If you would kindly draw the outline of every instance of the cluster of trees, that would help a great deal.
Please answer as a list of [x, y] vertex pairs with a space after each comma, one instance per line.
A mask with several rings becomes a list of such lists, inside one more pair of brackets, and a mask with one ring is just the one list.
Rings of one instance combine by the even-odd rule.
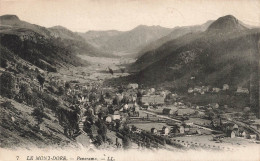
[[38, 125], [42, 123], [43, 122], [43, 118], [45, 118], [50, 119], [48, 115], [44, 112], [44, 108], [42, 107], [38, 107], [34, 109], [32, 113], [33, 116], [35, 116], [37, 121], [38, 121]]
[[107, 135], [106, 137], [107, 133], [107, 127], [103, 120], [101, 119], [100, 119], [96, 122], [96, 126], [98, 127], [97, 133], [99, 134], [96, 136], [96, 140], [98, 145], [103, 145], [101, 144], [107, 141]]
[[166, 145], [166, 141], [163, 137], [159, 136], [152, 135], [151, 133], [147, 132], [136, 133], [137, 127], [134, 126], [134, 124], [131, 128], [131, 131], [130, 128], [125, 124], [124, 124], [122, 129], [119, 132], [123, 142], [123, 147], [126, 149], [130, 147], [131, 145], [131, 141], [133, 141], [137, 143], [139, 145], [137, 146], [149, 148], [153, 147], [158, 148], [161, 144], [161, 146], [165, 146]]
[[0, 94], [4, 97], [10, 98], [14, 98], [15, 95], [17, 91], [16, 92], [15, 83], [16, 81], [14, 76], [11, 74], [7, 72], [3, 73], [0, 77]]

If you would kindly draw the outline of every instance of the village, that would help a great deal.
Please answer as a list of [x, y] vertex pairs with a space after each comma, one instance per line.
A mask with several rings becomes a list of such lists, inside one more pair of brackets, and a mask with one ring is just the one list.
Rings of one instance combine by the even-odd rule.
[[[151, 149], [156, 149], [161, 148], [171, 150], [192, 148], [193, 149], [232, 150], [239, 147], [245, 147], [251, 144], [259, 144], [260, 124], [260, 120], [257, 120], [255, 114], [251, 113], [249, 107], [244, 107], [242, 110], [233, 108], [226, 105], [221, 105], [215, 102], [205, 105], [198, 105], [183, 101], [181, 96], [168, 90], [151, 88], [144, 88], [136, 83], [130, 83], [127, 85], [123, 85], [103, 87], [102, 82], [92, 81], [92, 83], [79, 83], [79, 81], [71, 81], [69, 82], [63, 81], [58, 83], [62, 84], [65, 90], [65, 98], [71, 97], [73, 100], [71, 105], [78, 109], [77, 118], [78, 127], [76, 132], [69, 132], [69, 128], [63, 131], [69, 136], [82, 134], [89, 136], [89, 143], [98, 148], [127, 149], [131, 148], [138, 149], [146, 148]], [[222, 88], [206, 86], [189, 88], [186, 94], [193, 95], [215, 94], [221, 92], [225, 92], [229, 90], [229, 84], [224, 84]], [[248, 89], [239, 87], [235, 90], [235, 94], [248, 95]]]
[[[29, 71], [26, 75], [22, 74], [16, 74], [14, 78], [14, 83], [15, 99], [19, 102], [34, 106], [38, 106], [39, 110], [33, 113], [39, 121], [37, 127], [42, 130], [41, 120], [38, 116], [43, 106], [56, 110], [59, 122], [64, 127], [63, 132], [65, 136], [80, 143], [84, 142], [84, 146], [101, 149], [166, 149], [171, 151], [185, 149], [233, 150], [240, 147], [246, 147], [252, 144], [259, 144], [260, 125], [260, 121], [248, 106], [240, 108], [233, 107], [229, 105], [217, 102], [213, 102], [206, 104], [198, 104], [189, 102], [181, 95], [163, 88], [149, 88], [135, 83], [109, 85], [103, 83], [104, 80], [113, 77], [119, 77], [128, 73], [117, 72], [105, 71], [99, 70], [104, 67], [99, 64], [95, 66], [91, 66], [92, 69], [85, 73], [86, 68], [78, 68], [59, 73], [45, 72], [27, 64], [22, 67]], [[228, 84], [223, 84], [223, 87], [205, 86], [196, 86], [188, 88], [186, 93], [188, 97], [209, 95], [214, 96], [223, 93], [232, 92], [237, 95], [246, 96], [250, 93], [247, 88], [240, 87], [231, 90]], [[40, 102], [33, 98], [34, 93], [40, 94], [44, 99]], [[19, 70], [15, 66], [12, 70]]]

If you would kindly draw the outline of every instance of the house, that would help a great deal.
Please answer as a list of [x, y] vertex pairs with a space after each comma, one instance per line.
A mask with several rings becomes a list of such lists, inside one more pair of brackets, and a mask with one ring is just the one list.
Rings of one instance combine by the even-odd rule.
[[102, 106], [100, 105], [96, 105], [94, 109], [94, 114], [98, 115], [97, 114], [101, 111]]
[[213, 125], [215, 127], [221, 127], [223, 125], [222, 120], [221, 118], [214, 118], [211, 123], [211, 125]]
[[127, 85], [127, 88], [130, 89], [137, 89], [138, 88], [138, 84], [136, 83], [131, 83]]
[[185, 129], [184, 126], [180, 126], [179, 129], [180, 134], [184, 134], [185, 133]]
[[202, 86], [202, 91], [207, 92], [209, 92], [210, 88], [210, 86]]
[[155, 92], [155, 90], [156, 89], [153, 88], [149, 89], [149, 93], [152, 94], [156, 93]]
[[116, 96], [119, 101], [120, 102], [121, 102], [124, 96], [124, 94], [121, 94], [117, 93]]
[[129, 108], [128, 104], [125, 104], [123, 107], [124, 110], [127, 110]]
[[238, 126], [239, 125], [235, 124], [234, 123], [233, 130], [238, 130]]
[[250, 111], [250, 107], [244, 107], [243, 112], [249, 112]]
[[223, 87], [222, 91], [223, 90], [224, 91], [229, 90], [229, 85], [228, 84], [224, 84]]
[[193, 89], [191, 88], [189, 88], [188, 91], [188, 93], [193, 93]]
[[159, 95], [155, 95], [154, 98], [154, 104], [158, 104], [156, 105], [162, 104], [160, 105], [164, 104], [165, 99], [166, 98]]
[[260, 119], [257, 119], [257, 121], [256, 119], [252, 125], [256, 127], [257, 130], [260, 130]]
[[171, 93], [170, 91], [166, 90], [159, 92], [159, 95], [165, 98], [167, 95]]
[[168, 135], [169, 133], [169, 127], [168, 129], [165, 125], [162, 129], [162, 134], [164, 135]]
[[202, 133], [200, 129], [198, 129], [196, 130], [196, 134], [197, 134], [201, 135]]
[[197, 86], [195, 86], [193, 90], [195, 92], [201, 93], [202, 89], [201, 87]]
[[256, 134], [251, 134], [250, 137], [250, 139], [256, 139], [257, 138]]
[[113, 101], [112, 99], [105, 99], [107, 98], [104, 99], [106, 104], [110, 105], [114, 102]]
[[190, 129], [189, 127], [185, 127], [184, 130], [185, 133], [187, 133], [191, 130]]
[[236, 137], [235, 131], [232, 131], [231, 134], [232, 135], [229, 137], [234, 138]]
[[238, 93], [245, 94], [249, 94], [249, 90], [246, 88], [244, 88], [240, 86], [238, 87], [236, 92]]
[[80, 103], [85, 102], [86, 102], [86, 98], [84, 96], [80, 96], [79, 95], [78, 100]]
[[143, 104], [147, 103], [150, 104], [164, 104], [164, 101], [165, 97], [158, 95], [150, 95], [152, 96], [148, 95], [144, 95], [143, 97], [142, 95], [141, 102]]
[[140, 109], [140, 108], [136, 103], [133, 108], [134, 110], [134, 111], [138, 112]]
[[195, 110], [190, 108], [181, 108], [183, 109], [179, 109], [178, 108], [177, 113], [178, 116], [191, 115], [195, 113]]
[[151, 128], [151, 133], [156, 134], [158, 133], [156, 132], [158, 132], [156, 128]]
[[212, 103], [208, 105], [210, 106], [208, 107], [214, 108], [212, 109], [216, 109], [219, 108], [219, 104], [217, 103]]
[[138, 101], [137, 100], [137, 96], [136, 95], [132, 95], [131, 97], [131, 101], [134, 102]]
[[176, 110], [168, 108], [164, 108], [162, 112], [164, 115], [173, 115], [176, 111]]
[[186, 125], [187, 124], [191, 124], [191, 123], [203, 126], [209, 126], [211, 123], [211, 121], [206, 119], [196, 118], [190, 118], [189, 120], [185, 120]]
[[114, 114], [112, 116], [112, 120], [120, 120], [121, 117], [120, 116], [119, 111], [114, 111]]
[[89, 108], [88, 111], [89, 114], [94, 115], [94, 110], [91, 108]]
[[221, 92], [219, 91], [222, 89], [218, 88], [214, 87], [213, 89], [212, 87], [212, 92], [215, 93]]
[[149, 106], [149, 104], [148, 103], [144, 103], [142, 107], [142, 108], [146, 108], [146, 110]]
[[141, 129], [137, 129], [135, 132], [139, 134], [143, 131]]
[[197, 116], [198, 117], [204, 117], [205, 116], [205, 112], [201, 111], [195, 111], [194, 115], [195, 113]]
[[242, 133], [242, 137], [247, 138], [247, 134], [248, 135], [246, 131], [243, 131]]

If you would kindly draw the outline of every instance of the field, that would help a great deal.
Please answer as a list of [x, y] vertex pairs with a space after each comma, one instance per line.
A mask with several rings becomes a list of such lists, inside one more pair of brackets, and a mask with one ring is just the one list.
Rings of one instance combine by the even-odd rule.
[[150, 123], [132, 123], [128, 125], [132, 126], [133, 125], [137, 127], [138, 128], [142, 129], [146, 131], [151, 131], [151, 128], [156, 128], [157, 130], [161, 130], [164, 126], [168, 127], [170, 130], [170, 126], [166, 125], [166, 123], [156, 123], [152, 122]]
[[219, 143], [215, 141], [213, 141], [213, 139], [212, 135], [203, 135], [201, 136], [194, 136], [176, 137], [172, 139], [174, 139], [182, 141], [192, 143], [190, 142], [199, 144], [204, 145], [204, 144], [209, 145], [212, 147], [214, 146], [217, 147], [219, 146], [223, 147], [231, 147], [236, 148], [245, 147], [245, 146], [250, 144], [250, 140], [241, 138], [224, 138], [221, 143]]

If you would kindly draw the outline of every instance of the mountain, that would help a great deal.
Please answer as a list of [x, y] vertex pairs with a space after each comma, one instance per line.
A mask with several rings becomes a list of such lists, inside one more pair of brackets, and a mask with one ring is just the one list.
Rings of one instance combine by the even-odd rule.
[[[147, 52], [136, 61], [132, 66], [137, 68], [141, 67], [141, 71], [125, 79], [129, 81], [136, 82], [149, 86], [166, 87], [179, 92], [187, 93], [188, 88], [196, 86], [208, 86], [222, 88], [223, 84], [228, 84], [233, 92], [240, 86], [248, 88], [252, 94], [256, 88], [252, 88], [252, 86], [257, 86], [257, 77], [259, 80], [259, 64], [260, 56], [259, 52], [260, 32], [260, 28], [248, 29], [241, 24], [232, 16], [226, 16], [218, 19], [212, 23], [206, 31], [197, 33], [189, 34], [173, 40], [169, 41], [153, 51]], [[245, 106], [249, 104], [242, 104], [238, 106]]]
[[20, 20], [18, 16], [14, 15], [2, 15], [4, 16], [0, 16], [0, 19], [1, 29], [5, 28], [6, 29], [16, 29], [23, 28], [33, 30], [33, 31], [46, 37], [51, 37], [51, 33], [47, 28], [39, 26], [39, 25], [30, 24], [30, 23]]
[[58, 38], [53, 36], [53, 32], [44, 27], [28, 23], [29, 22], [21, 21], [16, 15], [5, 15], [0, 17], [1, 22], [0, 31], [0, 36], [1, 56], [2, 58], [7, 57], [6, 54], [11, 53], [31, 63], [44, 70], [52, 71], [56, 71], [58, 68], [69, 65], [77, 66], [80, 65], [87, 65], [88, 63], [78, 58], [74, 53], [72, 49], [66, 46], [62, 38], [58, 37]]
[[52, 35], [53, 36], [57, 38], [60, 37], [58, 38], [65, 39], [76, 40], [80, 41], [84, 41], [84, 39], [76, 33], [73, 32], [66, 28], [62, 26], [54, 26], [47, 29], [50, 31], [51, 31]]
[[[62, 27], [57, 27], [50, 29], [22, 21], [16, 15], [5, 15], [0, 17], [0, 111], [1, 115], [0, 128], [1, 132], [0, 134], [1, 148], [8, 148], [12, 149], [21, 148], [25, 148], [62, 147], [78, 148], [77, 136], [67, 133], [68, 129], [76, 131], [77, 123], [77, 118], [76, 109], [70, 105], [75, 103], [70, 100], [64, 98], [68, 96], [65, 90], [64, 77], [59, 77], [58, 68], [77, 66], [84, 66], [89, 64], [89, 63], [77, 57], [75, 52], [84, 49], [89, 53], [89, 49], [86, 46], [85, 40], [80, 37], [76, 34]], [[85, 136], [82, 138], [87, 141], [89, 138]], [[84, 45], [84, 48], [78, 45]]]
[[102, 44], [105, 44], [109, 39], [110, 38], [114, 36], [118, 35], [123, 32], [114, 30], [109, 30], [107, 31], [89, 31], [85, 33], [77, 33], [81, 36], [89, 43], [94, 46], [98, 48], [101, 48]]
[[93, 31], [83, 34], [87, 42], [104, 51], [108, 51], [117, 55], [120, 55], [132, 53], [136, 53], [142, 49], [143, 47], [151, 42], [160, 38], [170, 33], [171, 29], [158, 26], [149, 26], [141, 25], [129, 31], [122, 32], [118, 31], [97, 31], [95, 32]]
[[[208, 22], [201, 26], [208, 26], [207, 30], [204, 27], [204, 32], [192, 32], [180, 37], [176, 39], [174, 39], [165, 43], [156, 49], [140, 54], [141, 56], [137, 60], [130, 68], [130, 70], [134, 71], [141, 70], [145, 68], [153, 63], [158, 61], [169, 55], [171, 55], [177, 50], [186, 45], [187, 46], [195, 42], [202, 41], [202, 40], [207, 42], [209, 38], [211, 40], [216, 40], [216, 41], [221, 38], [225, 38], [228, 39], [227, 35], [223, 35], [231, 33], [231, 37], [233, 32], [233, 34], [237, 32], [240, 34], [240, 32], [242, 33], [246, 33], [242, 31], [248, 31], [248, 29], [239, 23], [238, 24], [238, 20], [234, 17], [229, 15], [228, 16], [224, 16], [213, 22]], [[233, 27], [231, 28], [225, 24], [229, 24]], [[221, 31], [221, 27], [222, 25], [222, 29]], [[201, 45], [205, 45], [204, 43]]]
[[113, 55], [101, 51], [92, 45], [86, 42], [85, 39], [75, 32], [73, 32], [62, 26], [53, 26], [55, 27], [48, 28], [48, 29], [53, 37], [59, 39], [63, 45], [70, 49], [75, 55], [85, 55], [99, 57], [113, 57]]
[[107, 56], [107, 54], [98, 50], [94, 47], [86, 42], [82, 37], [75, 33], [61, 26], [57, 26], [49, 28], [47, 28], [29, 23], [21, 20], [15, 15], [4, 15], [0, 17], [0, 36], [1, 54], [6, 54], [5, 50], [6, 51], [11, 52], [16, 55], [45, 70], [54, 71], [58, 68], [64, 66], [72, 65], [74, 66], [85, 65], [89, 64], [87, 62], [80, 59], [77, 55], [80, 54], [84, 54], [90, 56]]
[[152, 42], [147, 45], [138, 53], [136, 57], [139, 57], [146, 53], [146, 52], [151, 51], [159, 47], [165, 43], [171, 40], [178, 38], [187, 34], [189, 34], [199, 32], [205, 31], [212, 22], [213, 21], [207, 21], [207, 22], [201, 25], [190, 26], [178, 27], [174, 28], [169, 34], [159, 39]]
[[207, 31], [218, 32], [231, 32], [235, 30], [243, 30], [247, 28], [244, 26], [240, 23], [239, 24], [238, 18], [237, 20], [234, 16], [230, 15], [226, 15], [228, 16], [221, 17], [214, 22], [208, 27]]

